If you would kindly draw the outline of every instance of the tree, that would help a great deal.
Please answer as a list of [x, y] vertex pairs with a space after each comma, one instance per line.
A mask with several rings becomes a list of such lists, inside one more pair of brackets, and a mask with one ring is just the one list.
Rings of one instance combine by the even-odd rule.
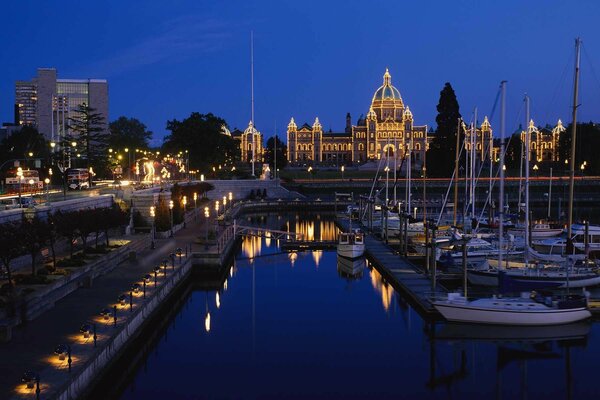
[[518, 169], [521, 165], [522, 150], [523, 145], [521, 141], [520, 129], [519, 131], [513, 134], [507, 144], [505, 156], [505, 165], [510, 169]]
[[57, 232], [69, 242], [70, 250], [70, 257], [74, 256], [73, 255], [74, 243], [79, 234], [78, 227], [79, 224], [77, 216], [77, 212], [69, 212], [57, 211], [53, 217], [57, 228]]
[[48, 217], [47, 226], [48, 226], [47, 233], [47, 239], [51, 252], [53, 263], [53, 268], [56, 268], [56, 258], [55, 245], [59, 235], [57, 227], [57, 222], [54, 214], [49, 213]]
[[[581, 170], [581, 165], [585, 162], [584, 170], [585, 174], [592, 174], [596, 175], [600, 173], [600, 161], [595, 153], [600, 146], [600, 125], [591, 122], [587, 123], [578, 123], [576, 135], [576, 150], [575, 167], [576, 173]], [[558, 150], [560, 159], [564, 164], [564, 160], [570, 160], [571, 150], [572, 122], [566, 127], [566, 131], [562, 133], [559, 139], [559, 145]]]
[[136, 148], [147, 148], [152, 137], [153, 133], [141, 122], [134, 118], [129, 118], [122, 116], [108, 125], [110, 130], [109, 145], [111, 148], [120, 149], [128, 148], [132, 151]]
[[182, 201], [183, 194], [182, 187], [176, 182], [171, 189], [171, 199], [173, 202], [173, 207], [172, 211], [173, 219], [173, 223], [176, 224], [182, 223], [184, 219], [184, 213]]
[[440, 98], [437, 107], [438, 114], [436, 117], [437, 128], [429, 149], [427, 156], [427, 170], [428, 176], [441, 177], [447, 177], [454, 168], [454, 164], [456, 148], [456, 139], [458, 122], [461, 117], [459, 106], [454, 90], [448, 81], [440, 93]]
[[[99, 172], [105, 169], [107, 165], [107, 153], [109, 138], [109, 134], [106, 128], [104, 117], [94, 109], [83, 103], [73, 110], [74, 116], [69, 118], [68, 126], [69, 134], [66, 141], [76, 143], [76, 152], [85, 160], [87, 169], [93, 167], [95, 171]], [[90, 173], [90, 186], [92, 177]]]
[[[13, 159], [36, 159], [47, 160], [49, 157], [49, 147], [43, 135], [39, 133], [36, 128], [25, 124], [19, 131], [14, 133], [10, 136], [4, 138], [0, 144], [0, 160], [5, 161]], [[25, 166], [34, 167], [33, 163]], [[32, 153], [32, 157], [28, 155]]]
[[47, 239], [47, 230], [48, 228], [46, 222], [42, 220], [39, 217], [35, 216], [31, 219], [23, 218], [20, 229], [20, 234], [22, 237], [23, 245], [31, 257], [32, 276], [36, 276], [35, 263], [38, 255], [45, 244]]
[[11, 222], [8, 222], [0, 224], [0, 259], [6, 270], [7, 274], [9, 288], [12, 292], [13, 285], [12, 278], [12, 273], [10, 265], [11, 261], [23, 254], [24, 250], [22, 241], [23, 237], [21, 235], [20, 227], [17, 223]]
[[276, 142], [276, 153], [277, 169], [283, 169], [287, 164], [287, 146], [280, 140], [278, 136], [268, 138], [265, 151], [265, 159], [269, 164], [272, 171], [277, 172], [274, 171], [275, 167], [275, 150], [274, 146]]
[[182, 121], [172, 120], [167, 122], [167, 128], [171, 133], [165, 138], [162, 151], [166, 153], [176, 153], [180, 151], [188, 150], [190, 164], [189, 165], [190, 169], [208, 170], [213, 166], [218, 164], [227, 165], [231, 165], [235, 160], [239, 158], [239, 147], [237, 141], [231, 137], [222, 133], [222, 127], [226, 125], [225, 121], [211, 113], [205, 114], [194, 112], [187, 118]]
[[163, 197], [161, 197], [156, 208], [155, 215], [155, 228], [157, 232], [164, 232], [170, 230], [170, 216], [168, 207]]

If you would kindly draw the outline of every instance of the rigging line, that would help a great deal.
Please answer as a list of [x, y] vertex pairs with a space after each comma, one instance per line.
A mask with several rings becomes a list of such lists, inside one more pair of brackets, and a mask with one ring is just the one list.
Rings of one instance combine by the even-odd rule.
[[[483, 171], [483, 168], [486, 163], [482, 161], [478, 171], [477, 176], [475, 180], [475, 186], [476, 188], [480, 178]], [[519, 109], [516, 120], [515, 125], [517, 125], [524, 107], [524, 103], [522, 103], [520, 108]], [[509, 147], [510, 142], [514, 135], [515, 134], [511, 134], [511, 135], [508, 139], [505, 146], [505, 150], [504, 154], [506, 154]], [[485, 204], [484, 202], [484, 206], [482, 212], [482, 216], [485, 209], [487, 206], [487, 200]], [[486, 154], [489, 154], [489, 145], [488, 143], [488, 148]], [[475, 199], [470, 199], [470, 201], [475, 201]], [[493, 182], [492, 184], [492, 190], [493, 188]]]
[[546, 105], [544, 113], [544, 117], [546, 122], [548, 122], [550, 117], [550, 111], [552, 107], [553, 107], [557, 100], [559, 95], [562, 91], [561, 89], [564, 87], [568, 70], [570, 65], [572, 65], [573, 61], [572, 57], [566, 57], [566, 61], [559, 79], [552, 95], [549, 101]]
[[583, 49], [584, 58], [587, 60], [589, 68], [590, 68], [591, 74], [594, 79], [596, 84], [598, 85], [598, 90], [600, 94], [600, 81], [592, 63], [591, 57], [587, 54], [586, 47], [582, 44], [581, 46]]
[[489, 121], [492, 121], [500, 97], [501, 91], [500, 87], [497, 92], [495, 100], [490, 114]]

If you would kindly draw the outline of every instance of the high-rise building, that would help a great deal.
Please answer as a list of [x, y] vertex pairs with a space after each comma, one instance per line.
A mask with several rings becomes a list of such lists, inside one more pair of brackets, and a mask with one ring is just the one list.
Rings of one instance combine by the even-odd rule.
[[104, 128], [108, 131], [108, 120], [109, 116], [108, 103], [108, 84], [106, 80], [100, 79], [57, 79], [57, 71], [53, 68], [38, 68], [37, 76], [30, 81], [16, 81], [15, 92], [16, 123], [20, 125], [29, 124], [35, 126], [48, 140], [57, 142], [68, 133], [68, 125], [69, 117], [73, 117], [73, 113], [76, 108], [84, 103], [103, 116], [104, 120]]

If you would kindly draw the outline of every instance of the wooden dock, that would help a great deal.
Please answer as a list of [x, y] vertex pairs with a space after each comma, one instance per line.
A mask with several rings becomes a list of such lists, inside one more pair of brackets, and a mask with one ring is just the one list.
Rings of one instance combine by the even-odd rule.
[[283, 241], [280, 244], [280, 249], [288, 251], [297, 251], [320, 250], [328, 250], [337, 248], [337, 241]]
[[[396, 290], [405, 295], [413, 307], [421, 314], [427, 317], [441, 317], [430, 301], [432, 296], [446, 296], [449, 291], [438, 283], [433, 293], [430, 279], [424, 274], [422, 270], [407, 259], [395, 253], [393, 249], [382, 241], [369, 234], [365, 234], [366, 253], [369, 259], [376, 268], [382, 275]], [[337, 217], [336, 222], [341, 229], [347, 230], [348, 226], [348, 221], [338, 218]]]

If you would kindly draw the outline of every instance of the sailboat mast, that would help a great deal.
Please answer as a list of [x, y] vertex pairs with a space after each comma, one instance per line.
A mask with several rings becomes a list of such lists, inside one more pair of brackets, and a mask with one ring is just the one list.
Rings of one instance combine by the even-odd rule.
[[472, 152], [471, 159], [471, 217], [475, 219], [475, 181], [476, 159], [476, 142], [477, 132], [476, 134], [477, 126], [477, 107], [475, 107], [474, 112], [474, 118], [472, 135], [471, 142], [471, 154]]
[[459, 168], [459, 156], [460, 136], [461, 122], [461, 118], [457, 119], [456, 144], [455, 155], [454, 178], [455, 179], [454, 184], [454, 195], [453, 218], [453, 225], [456, 226], [457, 222], [458, 193]]
[[575, 159], [576, 145], [576, 122], [578, 103], [579, 77], [580, 69], [580, 48], [581, 42], [580, 38], [576, 38], [575, 45], [576, 49], [575, 66], [574, 91], [573, 96], [572, 119], [571, 149], [569, 179], [569, 202], [567, 228], [567, 249], [572, 252], [572, 232], [573, 214], [574, 192]]
[[254, 109], [254, 64], [253, 62], [254, 58], [253, 35], [253, 31], [251, 31], [250, 56], [251, 58], [250, 62], [251, 72], [251, 111], [252, 133], [251, 131], [252, 137], [252, 158], [251, 162], [252, 172], [252, 176], [255, 176], [255, 132]]
[[394, 152], [393, 150], [394, 158], [394, 172], [393, 176], [394, 180], [393, 195], [393, 203], [395, 207], [397, 203], [397, 158], [398, 154], [397, 145], [397, 132], [394, 132]]
[[530, 244], [530, 200], [529, 185], [530, 163], [530, 146], [532, 130], [530, 126], [530, 98], [526, 93], [525, 97], [526, 107], [526, 124], [525, 147], [525, 218], [525, 241], [526, 245], [524, 254], [526, 264], [528, 261], [528, 252]]
[[506, 85], [507, 81], [501, 81], [501, 106], [500, 137], [500, 182], [499, 205], [499, 247], [498, 258], [499, 262], [498, 264], [500, 268], [502, 267], [503, 249], [503, 241], [504, 229], [503, 225], [504, 219], [504, 173], [505, 151], [505, 145], [504, 141], [505, 137], [505, 128], [506, 106]]

